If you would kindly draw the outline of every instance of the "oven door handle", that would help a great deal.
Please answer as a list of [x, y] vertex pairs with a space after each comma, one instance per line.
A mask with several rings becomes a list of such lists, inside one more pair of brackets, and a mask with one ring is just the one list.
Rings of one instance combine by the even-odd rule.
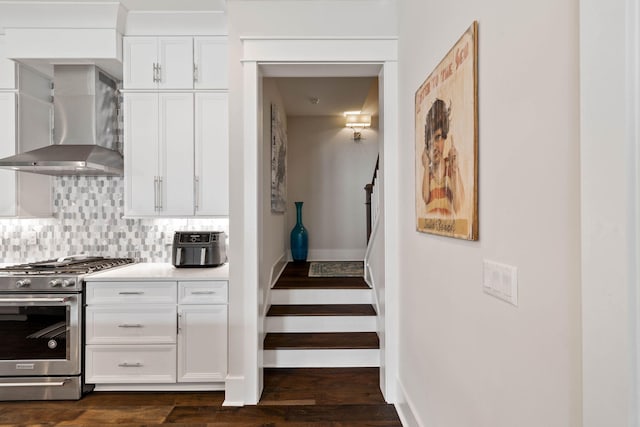
[[72, 300], [72, 297], [66, 297], [44, 298], [0, 298], [0, 303], [66, 303]]
[[54, 382], [27, 382], [23, 383], [19, 382], [5, 383], [0, 383], [0, 388], [5, 387], [46, 387], [51, 386], [60, 387], [66, 385], [67, 379], [62, 381]]

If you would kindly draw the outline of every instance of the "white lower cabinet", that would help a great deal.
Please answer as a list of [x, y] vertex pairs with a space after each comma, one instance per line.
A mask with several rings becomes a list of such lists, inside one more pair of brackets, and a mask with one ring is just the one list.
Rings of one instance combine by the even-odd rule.
[[85, 336], [86, 340], [85, 381], [90, 384], [105, 385], [125, 390], [130, 386], [136, 386], [136, 390], [146, 389], [154, 390], [156, 386], [171, 386], [175, 389], [188, 389], [210, 385], [217, 389], [222, 389], [227, 371], [227, 281], [127, 282], [94, 282], [88, 281], [86, 293], [87, 302]]

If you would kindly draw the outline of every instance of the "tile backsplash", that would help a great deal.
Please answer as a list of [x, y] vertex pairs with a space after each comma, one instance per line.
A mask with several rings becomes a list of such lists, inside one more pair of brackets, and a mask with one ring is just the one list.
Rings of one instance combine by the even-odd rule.
[[124, 183], [121, 177], [70, 177], [53, 177], [53, 217], [38, 219], [0, 219], [0, 263], [19, 263], [50, 259], [76, 254], [84, 254], [117, 257], [132, 257], [144, 262], [171, 262], [171, 240], [175, 230], [223, 231], [228, 235], [228, 219], [219, 218], [213, 219], [156, 219], [124, 218]]

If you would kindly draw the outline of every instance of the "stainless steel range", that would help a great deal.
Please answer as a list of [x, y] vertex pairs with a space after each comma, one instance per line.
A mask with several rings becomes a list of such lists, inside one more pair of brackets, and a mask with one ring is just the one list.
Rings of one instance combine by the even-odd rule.
[[79, 399], [86, 390], [82, 376], [83, 334], [83, 312], [84, 300], [83, 291], [84, 277], [90, 273], [132, 263], [134, 259], [74, 256], [59, 259], [0, 268], [0, 400], [54, 400]]

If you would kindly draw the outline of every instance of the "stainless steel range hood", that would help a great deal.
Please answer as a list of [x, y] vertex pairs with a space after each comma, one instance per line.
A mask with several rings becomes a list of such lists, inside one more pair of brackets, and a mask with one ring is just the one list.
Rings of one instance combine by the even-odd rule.
[[50, 175], [123, 176], [123, 156], [118, 150], [117, 89], [116, 82], [94, 65], [54, 65], [54, 140], [55, 144], [9, 157], [0, 160], [0, 167], [21, 171]]

